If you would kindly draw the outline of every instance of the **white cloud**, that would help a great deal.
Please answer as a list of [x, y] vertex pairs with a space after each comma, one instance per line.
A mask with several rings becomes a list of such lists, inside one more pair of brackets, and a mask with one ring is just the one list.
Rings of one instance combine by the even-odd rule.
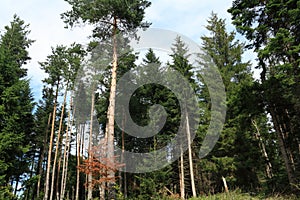
[[219, 17], [224, 18], [230, 23], [230, 16], [227, 12], [227, 10], [231, 5], [231, 1], [227, 0], [222, 1], [218, 0], [158, 0], [154, 0], [146, 12], [146, 17], [151, 23], [152, 21], [154, 27], [170, 29], [171, 30], [176, 31], [193, 39], [199, 41], [199, 37], [205, 33], [205, 28], [203, 27], [207, 24], [206, 22], [212, 11], [218, 13]]
[[61, 44], [66, 45], [70, 44], [74, 42], [83, 43], [87, 41], [87, 37], [90, 33], [89, 28], [83, 29], [76, 28], [73, 30], [65, 29], [63, 21], [60, 18], [60, 14], [69, 9], [69, 5], [62, 0], [50, 0], [46, 1], [36, 0], [28, 0], [24, 1], [14, 0], [4, 0], [0, 8], [0, 29], [3, 34], [4, 27], [10, 23], [14, 14], [16, 14], [28, 24], [30, 24], [29, 28], [31, 31], [29, 38], [35, 40], [35, 41], [29, 49], [29, 52], [32, 59], [26, 67], [28, 68], [28, 76], [31, 80], [31, 84], [36, 100], [41, 98], [42, 83], [41, 81], [45, 76], [38, 63], [40, 61], [45, 61], [47, 55], [51, 54], [51, 46], [54, 47]]
[[[39, 68], [38, 61], [44, 61], [51, 52], [51, 46], [55, 46], [61, 44], [69, 44], [73, 42], [78, 42], [83, 43], [87, 41], [87, 36], [90, 35], [91, 28], [76, 28], [73, 30], [64, 29], [64, 24], [60, 18], [60, 14], [68, 10], [69, 6], [64, 0], [28, 0], [24, 1], [16, 0], [2, 0], [0, 10], [0, 30], [9, 23], [15, 13], [21, 17], [26, 23], [30, 23], [31, 33], [29, 37], [37, 41], [30, 48], [30, 55], [33, 59], [28, 65], [29, 70], [28, 75], [31, 79], [31, 85], [35, 91], [36, 99], [40, 98], [41, 88], [42, 86], [41, 81], [45, 76]], [[152, 27], [168, 29], [179, 33], [185, 35], [200, 44], [200, 37], [206, 33], [205, 29], [206, 21], [212, 11], [218, 13], [219, 17], [227, 19], [227, 22], [230, 22], [230, 16], [227, 11], [231, 4], [232, 0], [153, 0], [151, 5], [146, 11], [146, 20], [153, 23]]]

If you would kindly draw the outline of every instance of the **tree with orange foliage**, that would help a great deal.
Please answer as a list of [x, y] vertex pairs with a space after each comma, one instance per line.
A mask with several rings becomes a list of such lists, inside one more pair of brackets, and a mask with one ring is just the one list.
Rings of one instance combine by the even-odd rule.
[[[111, 158], [107, 156], [107, 141], [106, 139], [102, 139], [98, 145], [90, 149], [89, 156], [90, 154], [92, 159], [87, 159], [83, 160], [83, 164], [79, 166], [79, 171], [80, 171], [88, 175], [88, 174], [92, 174], [92, 176], [91, 187], [94, 188], [98, 186], [100, 191], [100, 199], [104, 199], [105, 193], [105, 191], [101, 191], [101, 187], [107, 190], [109, 188], [105, 187], [106, 183], [115, 182], [117, 177], [111, 177], [109, 176], [109, 172], [113, 171], [115, 172], [119, 169], [125, 165], [121, 163], [120, 163], [117, 158], [119, 157], [115, 156]], [[88, 187], [88, 181], [84, 186]]]

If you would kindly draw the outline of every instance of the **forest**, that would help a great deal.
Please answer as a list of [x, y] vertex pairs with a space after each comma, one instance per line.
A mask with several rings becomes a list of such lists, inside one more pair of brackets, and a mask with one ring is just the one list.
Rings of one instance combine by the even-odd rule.
[[[93, 27], [87, 44], [74, 43], [70, 45], [59, 45], [51, 47], [51, 54], [39, 62], [40, 67], [46, 75], [42, 82], [42, 98], [38, 100], [34, 97], [26, 67], [32, 58], [28, 50], [35, 41], [30, 36], [30, 22], [25, 21], [16, 14], [0, 33], [0, 200], [45, 200], [164, 199], [168, 200], [185, 199], [300, 199], [300, 0], [233, 0], [227, 12], [231, 15], [234, 31], [227, 30], [227, 21], [214, 12], [207, 16], [206, 35], [199, 35], [198, 52], [192, 52], [187, 39], [179, 34], [172, 41], [166, 57], [152, 43], [142, 52], [136, 52], [130, 44], [134, 40], [139, 40], [138, 33], [151, 30], [151, 21], [145, 21], [145, 13], [152, 3], [146, 0], [65, 0], [71, 7], [60, 15], [67, 29], [89, 25]], [[165, 41], [163, 29], [149, 36], [152, 40]], [[255, 60], [245, 59], [245, 51], [254, 51]], [[259, 77], [254, 77], [253, 70], [259, 71]]]

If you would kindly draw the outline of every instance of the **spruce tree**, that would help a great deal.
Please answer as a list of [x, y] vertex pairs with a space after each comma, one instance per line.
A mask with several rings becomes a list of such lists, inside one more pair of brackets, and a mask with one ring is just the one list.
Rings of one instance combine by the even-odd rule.
[[299, 1], [295, 0], [285, 1], [273, 0], [275, 1], [258, 1], [236, 0], [228, 11], [232, 14], [233, 23], [236, 27], [238, 31], [248, 39], [249, 43], [248, 47], [254, 50], [258, 56], [258, 63], [257, 68], [261, 69], [260, 79], [261, 83], [258, 89], [263, 94], [261, 99], [266, 111], [271, 115], [274, 128], [277, 134], [277, 139], [284, 164], [290, 188], [295, 191], [299, 182], [300, 145], [299, 132], [299, 68], [300, 59], [299, 54], [299, 17], [300, 10], [299, 7]]
[[[168, 100], [168, 96], [172, 96], [174, 98], [169, 90], [160, 85], [152, 83], [154, 84], [147, 84], [140, 87], [133, 95], [130, 106], [133, 119], [137, 124], [146, 125], [149, 123], [150, 113], [152, 119], [155, 119], [153, 123], [159, 122], [161, 113], [157, 112], [149, 113], [149, 108], [155, 104], [163, 105], [167, 112], [170, 113], [171, 108], [171, 104]], [[135, 196], [140, 199], [159, 198], [163, 198], [165, 196], [160, 193], [171, 185], [172, 169], [170, 165], [161, 169], [151, 172], [135, 175], [136, 180], [140, 183], [138, 184], [140, 192], [137, 194], [131, 194]], [[159, 79], [163, 79], [163, 71], [167, 69], [162, 64], [159, 58], [155, 54], [153, 49], [149, 49], [145, 55], [139, 68], [136, 83], [142, 82], [149, 77], [156, 77]], [[137, 142], [134, 146], [141, 152], [147, 152], [156, 151], [165, 146], [172, 136], [164, 126], [161, 131], [154, 136], [137, 140]], [[138, 166], [142, 169], [149, 167], [159, 166], [161, 158], [158, 156], [166, 157], [166, 154], [159, 155], [158, 153], [153, 156], [154, 163], [146, 159], [142, 162], [142, 166]], [[167, 118], [166, 126], [170, 126], [171, 118]]]
[[[251, 119], [249, 117], [251, 113], [243, 112], [248, 106], [246, 102], [250, 101], [241, 94], [252, 85], [253, 81], [252, 75], [250, 69], [250, 62], [242, 62], [242, 56], [244, 52], [244, 44], [235, 39], [235, 32], [227, 32], [224, 19], [220, 19], [214, 12], [208, 20], [208, 24], [206, 28], [209, 32], [209, 36], [201, 36], [203, 53], [200, 57], [200, 65], [203, 61], [204, 67], [206, 55], [216, 65], [222, 77], [226, 92], [226, 100], [227, 110], [224, 128], [216, 145], [210, 154], [199, 162], [199, 167], [205, 179], [202, 180], [202, 188], [208, 193], [221, 191], [223, 187], [222, 180], [223, 176], [231, 188], [237, 186], [242, 188], [250, 182], [254, 185], [257, 184], [256, 163], [258, 155], [257, 147], [253, 145]], [[204, 81], [203, 83], [200, 96], [204, 110], [207, 114], [204, 114], [201, 119], [204, 123], [201, 127], [201, 131], [205, 130], [210, 119], [210, 108], [211, 104], [208, 92]], [[206, 75], [200, 71], [200, 76]], [[205, 189], [204, 185], [210, 185]], [[246, 104], [241, 105], [241, 101]], [[248, 162], [247, 166], [243, 163]], [[243, 175], [247, 173], [247, 177]]]
[[29, 85], [29, 81], [26, 80], [27, 70], [23, 67], [30, 59], [28, 53], [28, 49], [33, 42], [34, 41], [27, 37], [30, 32], [25, 22], [15, 15], [9, 26], [5, 26], [5, 31], [0, 40], [0, 147], [0, 188], [0, 197], [4, 199], [10, 198], [9, 190], [11, 193], [12, 182], [16, 182], [15, 194], [17, 190], [18, 184], [21, 180], [21, 175], [24, 173], [29, 172], [29, 159], [27, 154], [30, 149], [31, 145], [33, 121], [32, 111], [34, 106], [33, 99]]

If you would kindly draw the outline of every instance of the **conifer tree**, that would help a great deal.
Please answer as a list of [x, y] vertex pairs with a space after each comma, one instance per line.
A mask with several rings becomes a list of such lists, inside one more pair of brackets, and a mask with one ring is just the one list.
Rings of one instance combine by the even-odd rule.
[[[62, 124], [64, 120], [64, 107], [66, 102], [67, 92], [73, 87], [77, 72], [81, 64], [82, 58], [84, 56], [84, 52], [79, 44], [72, 44], [69, 48], [65, 46], [57, 46], [56, 48], [52, 48], [52, 55], [48, 56], [46, 61], [40, 63], [42, 69], [49, 75], [44, 81], [50, 88], [54, 88], [54, 99], [52, 115], [51, 129], [49, 146], [48, 151], [47, 167], [45, 183], [45, 188], [44, 199], [52, 199], [54, 191], [54, 180], [56, 168], [56, 164], [60, 139], [60, 136], [62, 128]], [[58, 96], [62, 86], [65, 89], [64, 94], [64, 100], [63, 100], [60, 118], [59, 127], [57, 135], [56, 145], [52, 170], [52, 178], [50, 182], [49, 178], [50, 178], [51, 159], [55, 130], [56, 115], [58, 106]], [[51, 194], [48, 196], [49, 189]], [[51, 187], [49, 187], [49, 182], [51, 183]]]
[[[133, 96], [130, 106], [132, 113], [131, 115], [138, 124], [147, 125], [150, 117], [155, 120], [151, 123], [155, 123], [159, 122], [160, 116], [161, 113], [157, 113], [154, 111], [150, 113], [149, 108], [155, 104], [163, 105], [168, 112], [170, 112], [171, 103], [167, 101], [166, 96], [169, 96], [170, 92], [168, 89], [156, 84], [148, 84], [140, 87]], [[140, 192], [136, 196], [141, 199], [158, 198], [163, 198], [163, 191], [170, 186], [172, 174], [171, 170], [172, 170], [171, 166], [167, 166], [162, 169], [157, 170], [152, 172], [144, 173], [134, 176], [140, 184], [138, 184]], [[161, 62], [154, 52], [154, 50], [150, 48], [143, 59], [141, 65], [138, 69], [137, 83], [141, 82], [150, 77], [156, 77], [159, 79], [163, 79], [163, 72], [166, 68]], [[138, 142], [135, 146], [142, 152], [147, 152], [156, 151], [165, 146], [167, 141], [171, 138], [170, 134], [164, 128], [153, 137], [145, 138], [142, 140], [138, 140]], [[143, 164], [139, 168], [143, 169], [150, 166], [153, 167], [159, 164], [160, 156], [164, 157], [168, 155], [164, 154], [160, 155], [154, 153], [154, 158], [155, 162], [150, 162], [146, 159], [142, 162]], [[167, 119], [169, 122], [171, 119]]]
[[274, 128], [277, 134], [277, 138], [289, 183], [291, 189], [295, 191], [299, 182], [299, 164], [300, 159], [299, 118], [299, 83], [299, 64], [300, 60], [299, 53], [299, 15], [300, 11], [299, 6], [299, 1], [295, 0], [287, 1], [257, 1], [237, 0], [233, 2], [232, 7], [228, 10], [232, 15], [233, 22], [239, 32], [245, 36], [249, 42], [248, 47], [254, 50], [258, 55], [258, 68], [262, 70], [260, 76], [261, 83], [259, 88], [258, 88], [263, 98], [261, 99], [266, 111], [271, 115]]
[[[193, 67], [189, 62], [188, 46], [187, 46], [178, 35], [173, 45], [171, 57], [172, 57], [171, 63], [169, 63], [169, 67], [179, 72], [189, 83], [195, 92], [197, 91], [197, 86], [194, 78]], [[190, 112], [192, 108], [188, 107], [188, 105], [184, 105], [184, 113], [181, 113], [181, 115], [184, 115], [184, 127], [185, 137], [184, 141], [187, 141], [188, 145], [188, 164], [189, 178], [190, 186], [192, 190], [192, 196], [195, 197], [197, 196], [196, 191], [195, 179], [194, 174], [194, 166], [193, 162], [192, 153], [191, 132], [195, 129], [189, 125], [192, 124], [193, 119], [190, 118]], [[180, 180], [181, 186], [181, 198], [185, 198], [184, 195], [185, 184], [184, 182], [185, 172], [184, 174], [185, 168], [184, 160], [185, 158], [183, 151], [180, 160], [180, 170], [181, 176]], [[187, 102], [191, 100], [186, 98], [188, 98], [187, 91], [183, 88], [182, 92], [182, 96]]]
[[[118, 63], [117, 52], [117, 35], [119, 32], [126, 33], [134, 32], [137, 28], [150, 26], [148, 24], [143, 22], [145, 8], [150, 7], [150, 2], [143, 0], [128, 1], [116, 0], [113, 1], [109, 0], [98, 0], [91, 3], [90, 1], [66, 0], [72, 7], [72, 10], [65, 13], [62, 16], [64, 20], [68, 25], [72, 26], [81, 20], [85, 23], [95, 24], [97, 25], [93, 31], [93, 35], [95, 38], [102, 39], [112, 38], [113, 44], [113, 48], [111, 80], [109, 104], [107, 115], [108, 124], [107, 125], [108, 157], [114, 157], [114, 118], [115, 102], [116, 90], [117, 68]], [[115, 175], [112, 170], [109, 175], [112, 181]], [[111, 182], [109, 187], [113, 189], [114, 182]]]
[[[242, 56], [244, 52], [244, 44], [235, 39], [235, 32], [227, 32], [224, 19], [220, 19], [214, 12], [208, 20], [208, 24], [206, 28], [209, 32], [209, 36], [201, 36], [203, 54], [200, 60], [205, 63], [205, 56], [209, 57], [219, 70], [222, 77], [226, 92], [226, 100], [227, 110], [224, 128], [216, 145], [211, 153], [199, 163], [202, 173], [206, 174], [206, 181], [202, 182], [203, 186], [208, 185], [209, 191], [216, 192], [223, 189], [222, 179], [228, 183], [230, 188], [238, 185], [241, 187], [251, 181], [253, 185], [258, 184], [257, 175], [254, 169], [258, 170], [259, 166], [255, 164], [257, 158], [261, 158], [253, 139], [253, 128], [249, 116], [255, 112], [249, 113], [250, 109], [246, 112], [247, 108], [252, 105], [242, 92], [250, 88], [253, 84], [253, 80], [250, 68], [250, 62], [242, 62]], [[210, 101], [208, 91], [204, 84], [199, 98], [208, 105], [203, 107], [210, 113]], [[203, 122], [211, 117], [203, 114]], [[242, 163], [247, 161], [248, 165], [246, 166]], [[201, 129], [206, 127], [204, 123]], [[248, 176], [243, 176], [246, 172]], [[204, 186], [202, 190], [207, 190]], [[203, 75], [200, 70], [200, 75]]]
[[31, 147], [33, 120], [32, 112], [34, 104], [28, 80], [26, 80], [27, 71], [24, 67], [30, 59], [28, 53], [28, 49], [33, 42], [28, 36], [30, 32], [28, 29], [29, 25], [25, 25], [27, 24], [17, 16], [15, 14], [12, 21], [9, 26], [5, 26], [5, 31], [0, 38], [0, 189], [0, 198], [5, 199], [12, 198], [12, 192], [10, 183], [17, 182], [13, 192], [16, 194], [19, 181], [21, 181], [21, 175], [29, 171], [28, 154]]

